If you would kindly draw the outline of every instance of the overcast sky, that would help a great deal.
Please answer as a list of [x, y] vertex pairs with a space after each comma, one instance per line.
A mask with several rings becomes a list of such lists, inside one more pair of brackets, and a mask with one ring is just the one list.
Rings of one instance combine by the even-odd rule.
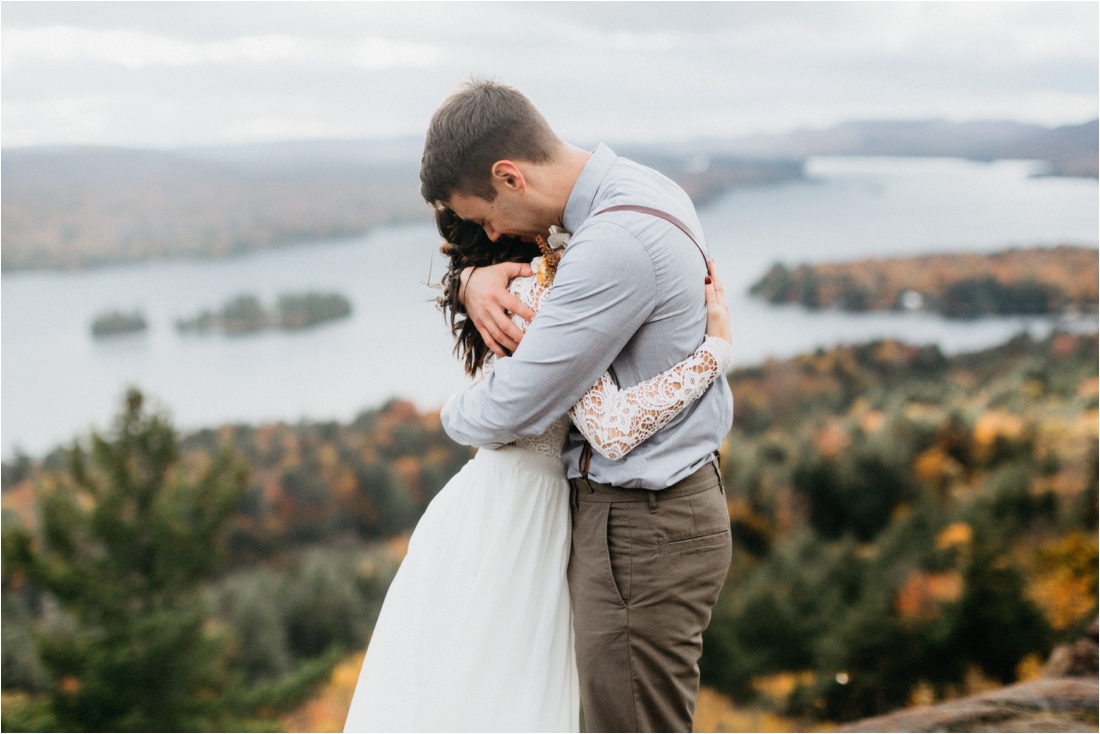
[[1083, 122], [1098, 115], [1098, 2], [856, 3], [739, 2], [721, 3], [200, 3], [3, 2], [0, 6], [0, 132], [3, 146], [67, 143], [162, 147], [291, 139], [384, 137], [422, 133], [433, 110], [456, 84], [472, 73], [492, 76], [524, 89], [563, 137], [576, 141], [670, 141], [819, 127], [854, 119], [1008, 119], [1052, 125]]

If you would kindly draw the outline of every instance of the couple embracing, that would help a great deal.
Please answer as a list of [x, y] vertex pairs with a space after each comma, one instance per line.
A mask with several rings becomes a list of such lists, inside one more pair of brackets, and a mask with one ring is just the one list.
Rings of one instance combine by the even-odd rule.
[[433, 207], [450, 263], [439, 304], [449, 316], [468, 373], [485, 377], [446, 402], [440, 418], [455, 441], [480, 447], [475, 456], [433, 499], [410, 539], [408, 553], [386, 596], [358, 681], [344, 731], [578, 731], [581, 700], [588, 731], [692, 731], [703, 635], [732, 558], [728, 511], [717, 460], [719, 447], [732, 422], [732, 395], [723, 377], [731, 362], [729, 313], [692, 204], [680, 186], [602, 146], [589, 153], [560, 141], [528, 98], [511, 86], [472, 80], [447, 99], [431, 119], [421, 166], [422, 194]]

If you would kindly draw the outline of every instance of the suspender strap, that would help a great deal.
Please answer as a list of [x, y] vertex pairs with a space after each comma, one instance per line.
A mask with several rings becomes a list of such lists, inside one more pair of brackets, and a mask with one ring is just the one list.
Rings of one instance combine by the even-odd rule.
[[[587, 486], [590, 493], [594, 492], [588, 477], [591, 460], [592, 449], [589, 442], [586, 439], [582, 450], [579, 462], [579, 468], [582, 474], [582, 478]], [[573, 498], [576, 502], [576, 488], [574, 485], [574, 491]]]
[[[654, 208], [635, 205], [618, 205], [601, 210], [592, 216], [621, 211], [628, 211], [655, 216], [672, 224], [682, 231], [697, 247], [704, 259], [705, 264], [709, 264], [709, 258], [703, 247], [686, 225], [678, 219], [670, 214]], [[579, 468], [586, 483], [589, 487], [590, 492], [594, 491], [588, 481], [588, 476], [591, 460], [592, 449], [590, 444], [585, 440], [579, 462]], [[651, 512], [656, 512], [656, 492], [651, 491], [648, 498]], [[574, 487], [573, 499], [576, 500], [576, 492]]]
[[620, 211], [628, 211], [650, 215], [660, 218], [672, 224], [686, 234], [696, 246], [699, 250], [703, 257], [705, 262], [709, 260], [708, 256], [702, 245], [684, 223], [672, 215], [660, 210], [650, 207], [635, 205], [617, 205], [601, 210], [592, 216], [598, 216], [602, 214]]

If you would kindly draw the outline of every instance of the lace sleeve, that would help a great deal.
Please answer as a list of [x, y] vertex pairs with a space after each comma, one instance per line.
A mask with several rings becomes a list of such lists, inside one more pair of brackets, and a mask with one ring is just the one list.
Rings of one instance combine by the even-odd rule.
[[700, 397], [715, 379], [725, 374], [732, 362], [732, 346], [723, 340], [708, 336], [700, 347], [688, 358], [655, 377], [621, 391], [606, 372], [569, 412], [570, 418], [596, 451], [610, 460], [620, 459], [667, 424], [689, 404]]
[[[551, 287], [540, 283], [537, 276], [515, 277], [509, 283], [508, 290], [525, 305], [531, 308], [537, 314], [551, 291]], [[523, 331], [527, 331], [528, 322], [518, 316], [513, 315], [511, 320]], [[531, 262], [531, 268], [537, 272], [542, 258], [538, 257]]]
[[[723, 340], [708, 336], [692, 355], [660, 375], [621, 391], [615, 384], [609, 373], [604, 373], [569, 412], [570, 418], [596, 451], [610, 460], [620, 459], [667, 424], [689, 404], [700, 397], [715, 379], [725, 374], [732, 364], [732, 346]], [[535, 276], [512, 279], [508, 288], [518, 299], [537, 313], [552, 289], [540, 283]], [[512, 320], [525, 332], [528, 323], [515, 315]], [[491, 370], [496, 360], [491, 354], [483, 370], [486, 374]], [[539, 261], [537, 257], [531, 267], [537, 271]]]

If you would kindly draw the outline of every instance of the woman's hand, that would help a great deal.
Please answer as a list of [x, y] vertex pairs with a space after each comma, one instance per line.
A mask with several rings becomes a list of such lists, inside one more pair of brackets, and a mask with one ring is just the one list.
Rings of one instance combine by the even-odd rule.
[[496, 265], [476, 268], [468, 267], [461, 273], [459, 298], [486, 345], [493, 353], [502, 358], [506, 356], [505, 349], [511, 352], [515, 350], [523, 336], [523, 331], [510, 319], [513, 313], [530, 322], [536, 314], [508, 291], [508, 282], [514, 278], [534, 275], [528, 263], [505, 262]]
[[713, 260], [708, 260], [708, 274], [706, 281], [705, 288], [707, 311], [707, 318], [706, 335], [716, 337], [723, 340], [732, 345], [732, 340], [728, 307], [720, 280]]

